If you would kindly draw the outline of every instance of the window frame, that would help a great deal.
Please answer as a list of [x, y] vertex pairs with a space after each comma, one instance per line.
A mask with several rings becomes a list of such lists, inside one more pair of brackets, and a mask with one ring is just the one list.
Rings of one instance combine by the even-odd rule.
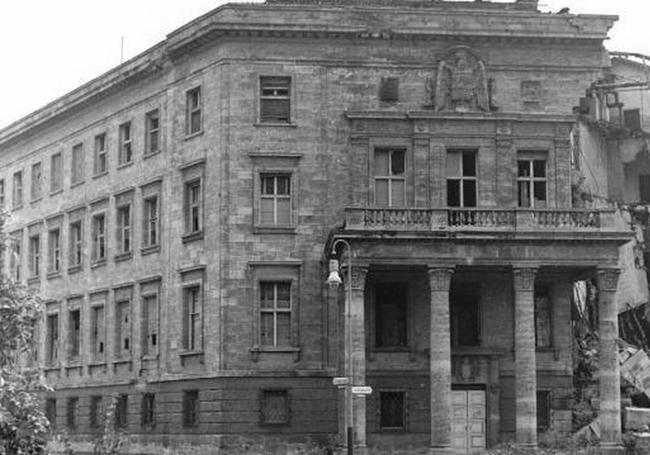
[[[544, 209], [549, 208], [549, 166], [548, 153], [543, 151], [535, 152], [518, 151], [517, 156], [517, 184], [516, 188], [517, 194], [517, 207], [524, 209]], [[544, 207], [536, 207], [535, 200], [535, 188], [538, 183], [544, 183]], [[529, 201], [528, 205], [522, 205], [520, 185], [525, 184], [528, 190]], [[535, 176], [535, 162], [544, 161], [544, 177], [539, 177]], [[520, 163], [528, 163], [529, 176], [519, 176], [519, 170]]]
[[[283, 388], [266, 388], [261, 390], [260, 395], [260, 424], [264, 426], [286, 426], [290, 425], [291, 419], [291, 406], [290, 393], [289, 389]], [[273, 420], [269, 419], [269, 410], [271, 395], [282, 396], [284, 400], [283, 407], [284, 405], [284, 420]]]
[[57, 401], [55, 397], [48, 397], [45, 401], [44, 412], [45, 416], [48, 420], [50, 424], [51, 431], [57, 427]]
[[66, 425], [69, 430], [74, 430], [77, 426], [77, 421], [76, 417], [79, 405], [79, 397], [75, 396], [68, 396], [66, 402]]
[[[372, 177], [374, 196], [374, 205], [382, 207], [395, 207], [402, 208], [407, 207], [407, 199], [408, 171], [409, 167], [408, 158], [408, 150], [404, 147], [384, 147], [376, 146], [373, 151], [373, 166]], [[386, 175], [376, 175], [377, 153], [388, 152], [388, 169], [389, 173]], [[386, 181], [388, 189], [388, 201], [387, 205], [380, 205], [377, 200], [378, 192], [377, 187], [378, 181]], [[403, 173], [401, 177], [398, 177], [399, 174], [392, 174], [392, 170], [393, 154], [398, 152], [403, 154]], [[392, 192], [393, 182], [402, 182], [403, 188], [403, 193], [402, 195], [404, 203], [400, 205], [393, 203], [393, 190]]]
[[[203, 195], [204, 191], [203, 186], [203, 178], [200, 176], [184, 181], [184, 200], [185, 236], [192, 236], [201, 234], [203, 231], [203, 225], [204, 199]], [[198, 186], [198, 201], [194, 202], [192, 200], [192, 189]], [[194, 222], [195, 218], [193, 212], [196, 208], [196, 215], [197, 229], [194, 229]]]
[[21, 169], [13, 173], [12, 182], [12, 207], [14, 210], [22, 208], [24, 201], [23, 173]]
[[[90, 324], [91, 362], [103, 362], [106, 358], [106, 335], [107, 331], [106, 316], [106, 296], [103, 292], [102, 294], [91, 296], [90, 313]], [[101, 309], [101, 325], [100, 323], [99, 312]], [[94, 300], [93, 302], [93, 297], [99, 297]]]
[[[121, 288], [114, 289], [114, 345], [113, 358], [117, 361], [123, 361], [132, 359], [134, 349], [133, 342], [133, 315], [134, 311], [133, 304], [133, 289], [129, 286]], [[123, 321], [125, 315], [127, 320]]]
[[[59, 350], [60, 351], [61, 328], [60, 326], [61, 322], [59, 316], [59, 311], [48, 311], [45, 316], [45, 328], [46, 332], [45, 343], [45, 356], [44, 360], [46, 366], [56, 366], [60, 360]], [[51, 321], [55, 321], [54, 325]]]
[[9, 267], [11, 275], [16, 282], [20, 282], [22, 280], [23, 250], [23, 229], [11, 232], [10, 234], [11, 244], [11, 254], [9, 262]]
[[103, 395], [91, 395], [89, 398], [89, 427], [92, 429], [96, 429], [100, 427], [101, 419], [103, 412]]
[[[203, 334], [204, 324], [203, 320], [204, 310], [204, 301], [203, 282], [193, 281], [182, 284], [182, 296], [183, 300], [182, 307], [183, 313], [182, 322], [183, 326], [182, 335], [182, 349], [186, 352], [203, 352]], [[195, 290], [197, 299], [194, 301], [195, 305], [190, 305], [189, 298]], [[197, 331], [194, 324], [198, 322], [199, 328]]]
[[132, 123], [130, 120], [122, 123], [118, 126], [118, 168], [128, 165], [133, 163], [134, 159], [133, 140], [133, 132]]
[[[148, 196], [143, 197], [143, 248], [151, 248], [160, 246], [160, 201], [159, 194], [155, 193]], [[152, 201], [155, 208], [155, 216], [151, 216]], [[154, 232], [153, 239], [152, 241], [152, 232]]]
[[[258, 174], [260, 187], [259, 194], [259, 205], [257, 225], [261, 227], [272, 227], [283, 228], [294, 226], [293, 217], [293, 177], [291, 172], [284, 171], [282, 172], [271, 172], [263, 171]], [[289, 212], [289, 219], [287, 223], [279, 223], [278, 206], [278, 200], [288, 200]], [[264, 199], [273, 201], [273, 222], [265, 222], [262, 215], [263, 211], [262, 208]], [[288, 195], [278, 194], [278, 178], [286, 178], [288, 181]], [[264, 194], [264, 179], [273, 178], [273, 194]]]
[[[291, 280], [260, 280], [259, 285], [259, 293], [260, 297], [259, 306], [260, 347], [263, 349], [279, 349], [292, 347], [292, 327], [295, 323], [293, 315], [292, 282]], [[289, 344], [279, 344], [278, 337], [278, 314], [288, 314], [289, 316], [289, 325], [288, 330]], [[265, 344], [262, 337], [263, 317], [264, 313], [273, 315], [272, 339], [274, 340], [272, 344]], [[289, 307], [285, 308], [278, 307], [278, 290], [280, 285], [288, 285]], [[263, 287], [269, 285], [273, 286], [273, 307], [269, 308], [262, 305]]]
[[72, 188], [85, 182], [85, 159], [83, 143], [79, 142], [73, 146], [71, 150], [70, 177], [70, 184]]
[[[258, 103], [259, 107], [257, 115], [258, 124], [263, 125], [293, 125], [292, 121], [294, 109], [294, 76], [284, 74], [282, 75], [260, 75], [258, 79]], [[270, 117], [264, 114], [264, 107], [266, 103], [275, 101], [286, 101], [286, 115], [281, 117], [275, 116]], [[270, 88], [277, 90], [282, 89], [286, 89], [286, 95], [268, 94], [264, 94], [265, 89], [270, 89], [264, 82], [271, 82], [271, 80], [282, 80], [283, 78], [287, 83], [286, 88], [278, 83], [276, 87], [271, 86]]]
[[200, 421], [200, 391], [197, 389], [193, 389], [189, 390], [183, 390], [182, 412], [183, 428], [193, 428], [198, 426]]
[[[83, 232], [83, 219], [76, 219], [68, 223], [69, 231], [69, 249], [70, 249], [68, 261], [70, 270], [76, 267], [81, 267], [83, 264], [83, 249], [84, 245]], [[78, 237], [75, 236], [75, 232], [78, 232]]]
[[[95, 135], [94, 142], [94, 152], [93, 173], [95, 177], [103, 175], [108, 173], [108, 163], [107, 140], [107, 134], [104, 132], [99, 134]], [[99, 166], [100, 163], [104, 163], [102, 167]]]
[[[380, 432], [408, 432], [408, 392], [405, 390], [399, 389], [381, 389], [377, 395], [377, 424]], [[389, 394], [402, 394], [402, 426], [384, 426], [382, 418], [383, 417], [382, 408], [382, 396]]]
[[114, 418], [114, 427], [117, 429], [124, 429], [128, 428], [128, 394], [121, 393], [115, 397]]
[[[546, 283], [535, 283], [534, 290], [534, 321], [535, 325], [534, 329], [535, 343], [536, 350], [546, 350], [554, 348], [554, 335], [553, 298], [553, 294], [551, 285]], [[539, 331], [540, 318], [539, 318], [540, 310], [538, 306], [538, 298], [541, 298], [541, 295], [544, 295], [547, 301], [547, 309], [546, 307], [548, 326], [548, 343], [544, 345], [541, 341]]]
[[[82, 351], [81, 347], [83, 342], [82, 337], [82, 316], [81, 305], [76, 305], [68, 309], [68, 325], [67, 329], [68, 349], [67, 357], [70, 362], [76, 362], [80, 361]], [[78, 313], [78, 326], [76, 330], [72, 327], [73, 321], [73, 313]]]
[[[42, 161], [37, 162], [32, 164], [31, 169], [30, 195], [31, 202], [35, 202], [43, 198], [42, 187]], [[37, 173], [38, 178], [34, 177]]]
[[[479, 162], [478, 158], [479, 150], [476, 148], [449, 148], [446, 152], [446, 160], [449, 160], [449, 156], [453, 154], [460, 154], [458, 174], [452, 175], [448, 175], [449, 165], [445, 165], [446, 183], [447, 208], [476, 208], [479, 204]], [[449, 202], [450, 181], [458, 181], [459, 189], [459, 205], [450, 205]], [[474, 205], [469, 205], [466, 203], [465, 188], [465, 182], [474, 182]], [[474, 160], [474, 175], [464, 175], [464, 157], [468, 155], [472, 155]]]
[[141, 403], [141, 426], [146, 429], [150, 429], [155, 427], [155, 393], [151, 392], [146, 392], [142, 394]]
[[[101, 211], [95, 212], [91, 215], [91, 241], [92, 247], [91, 258], [93, 264], [100, 264], [106, 261], [107, 251], [107, 238], [106, 234], [107, 222], [107, 213], [106, 209]], [[101, 224], [97, 224], [100, 219], [102, 220]], [[100, 225], [102, 229], [99, 229]], [[103, 251], [101, 255], [99, 253]]]
[[50, 193], [51, 195], [59, 193], [63, 190], [64, 182], [63, 170], [64, 168], [63, 155], [60, 151], [51, 155], [50, 162]]
[[116, 256], [120, 256], [132, 254], [133, 248], [133, 203], [123, 203], [123, 204], [116, 206], [116, 237], [117, 251]]
[[[539, 433], [547, 431], [552, 429], [552, 401], [553, 391], [545, 389], [536, 389], [537, 416], [537, 432]], [[545, 419], [539, 419], [540, 415], [544, 409], [538, 404], [543, 400], [540, 400], [540, 395], [545, 396], [546, 408]], [[547, 425], [543, 425], [543, 420], [546, 420]]]
[[[203, 108], [204, 102], [201, 84], [185, 91], [185, 137], [191, 137], [197, 135], [203, 132]], [[193, 117], [198, 114], [198, 126], [196, 130], [193, 127]], [[196, 97], [197, 101], [195, 105], [194, 101], [194, 97]]]
[[41, 248], [41, 235], [38, 231], [37, 233], [30, 233], [28, 240], [28, 257], [29, 275], [30, 273], [29, 279], [37, 279], [40, 277], [41, 267], [41, 255], [42, 257]]
[[62, 268], [61, 239], [61, 228], [58, 226], [48, 229], [48, 274], [53, 274], [60, 273]]
[[[144, 155], [145, 157], [157, 154], [161, 151], [161, 146], [160, 142], [161, 136], [161, 126], [160, 109], [156, 108], [145, 113], [145, 151]], [[157, 126], [152, 125], [155, 120], [157, 122]], [[154, 143], [158, 145], [154, 149], [152, 147]], [[155, 137], [155, 142], [153, 139]]]

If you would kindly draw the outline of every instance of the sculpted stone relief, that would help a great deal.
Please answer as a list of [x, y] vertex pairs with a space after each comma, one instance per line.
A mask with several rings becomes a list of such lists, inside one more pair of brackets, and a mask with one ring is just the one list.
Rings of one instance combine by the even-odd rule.
[[430, 105], [437, 111], [456, 111], [461, 112], [490, 111], [490, 97], [484, 63], [468, 46], [455, 46], [447, 51], [438, 64], [438, 69], [435, 79], [431, 79], [428, 84], [428, 88]]

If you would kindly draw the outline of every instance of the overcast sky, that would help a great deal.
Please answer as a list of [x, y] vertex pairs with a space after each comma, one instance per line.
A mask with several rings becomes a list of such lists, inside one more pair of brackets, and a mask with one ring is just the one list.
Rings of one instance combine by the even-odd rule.
[[[132, 57], [164, 39], [165, 35], [194, 18], [226, 2], [222, 0], [115, 0], [108, 1], [76, 0], [0, 0], [0, 56], [2, 63], [0, 71], [0, 128], [24, 116], [119, 64], [120, 60], [121, 37], [124, 37], [124, 59]], [[650, 43], [647, 20], [650, 7], [649, 0], [540, 0], [540, 8], [545, 11], [556, 11], [563, 7], [570, 7], [572, 13], [598, 13], [619, 15], [620, 19], [611, 33], [607, 47], [611, 50], [635, 51], [650, 55]]]

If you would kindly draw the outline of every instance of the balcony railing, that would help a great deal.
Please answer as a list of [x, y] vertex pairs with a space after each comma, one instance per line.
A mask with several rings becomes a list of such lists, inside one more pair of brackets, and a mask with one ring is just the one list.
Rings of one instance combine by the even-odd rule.
[[521, 231], [577, 231], [582, 232], [597, 231], [630, 231], [622, 217], [614, 210], [544, 209], [503, 209], [481, 208], [437, 208], [433, 209], [419, 208], [345, 208], [346, 229], [351, 230], [429, 231], [444, 230]]

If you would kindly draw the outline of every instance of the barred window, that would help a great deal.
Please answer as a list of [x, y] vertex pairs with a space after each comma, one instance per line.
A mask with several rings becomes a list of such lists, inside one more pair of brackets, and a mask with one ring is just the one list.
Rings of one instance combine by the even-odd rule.
[[272, 425], [281, 425], [289, 423], [289, 398], [287, 390], [263, 390], [261, 406], [261, 419], [263, 424]]
[[386, 392], [379, 392], [380, 427], [383, 429], [395, 430], [396, 429], [405, 429], [405, 396], [405, 392], [399, 391], [390, 391]]

